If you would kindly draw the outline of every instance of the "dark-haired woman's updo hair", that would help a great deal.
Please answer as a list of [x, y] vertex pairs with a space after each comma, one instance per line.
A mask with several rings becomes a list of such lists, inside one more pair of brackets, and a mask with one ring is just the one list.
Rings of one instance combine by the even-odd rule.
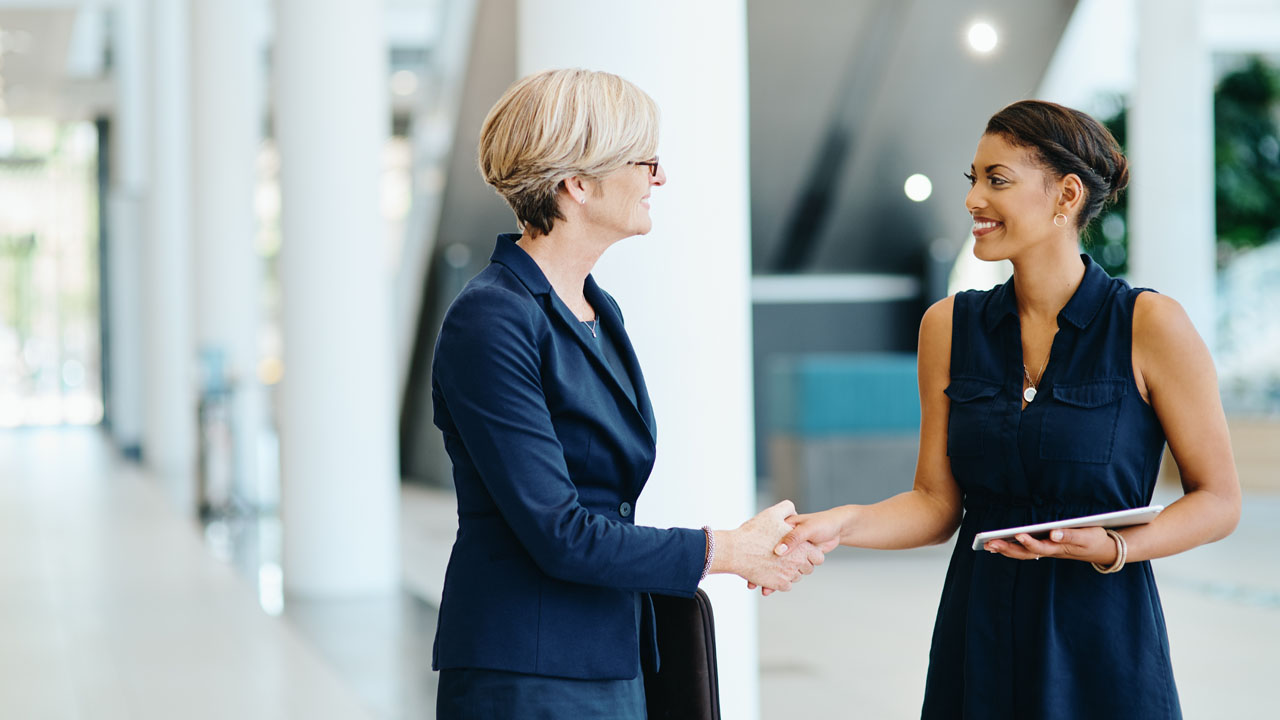
[[985, 133], [1002, 136], [1012, 144], [1033, 149], [1040, 164], [1060, 178], [1070, 174], [1078, 175], [1085, 189], [1085, 198], [1077, 219], [1077, 227], [1082, 229], [1099, 214], [1105, 204], [1115, 201], [1128, 182], [1128, 162], [1112, 134], [1099, 122], [1085, 113], [1050, 102], [1027, 100], [1008, 105], [990, 118]]

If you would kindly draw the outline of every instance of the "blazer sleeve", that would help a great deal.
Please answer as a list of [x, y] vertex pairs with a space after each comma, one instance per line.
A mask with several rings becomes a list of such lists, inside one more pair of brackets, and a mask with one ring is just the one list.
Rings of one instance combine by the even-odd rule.
[[455, 301], [442, 327], [435, 359], [435, 392], [440, 394], [464, 448], [503, 517], [542, 571], [564, 581], [691, 597], [696, 591], [705, 557], [705, 534], [700, 530], [651, 528], [617, 521], [592, 512], [581, 505], [553, 424], [541, 382], [541, 359], [535, 322], [536, 306], [506, 289], [472, 287]]

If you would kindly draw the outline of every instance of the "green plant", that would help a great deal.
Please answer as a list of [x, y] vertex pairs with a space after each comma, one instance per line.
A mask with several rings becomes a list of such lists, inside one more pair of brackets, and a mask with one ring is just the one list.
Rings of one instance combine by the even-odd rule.
[[[1216, 234], [1220, 248], [1227, 250], [1245, 249], [1280, 240], [1280, 72], [1261, 57], [1249, 57], [1242, 66], [1224, 76], [1214, 91], [1214, 150]], [[1086, 251], [1111, 274], [1124, 274], [1128, 269], [1127, 194], [1123, 194], [1086, 232]], [[1120, 111], [1103, 122], [1123, 147], [1127, 147], [1127, 106], [1121, 105]]]

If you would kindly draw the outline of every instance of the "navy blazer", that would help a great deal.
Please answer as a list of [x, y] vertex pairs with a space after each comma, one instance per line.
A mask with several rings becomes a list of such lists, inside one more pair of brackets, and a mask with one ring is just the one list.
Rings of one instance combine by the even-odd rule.
[[654, 464], [656, 434], [649, 398], [617, 304], [588, 275], [584, 293], [613, 337], [635, 390], [635, 403], [628, 397], [587, 328], [566, 308], [532, 258], [515, 243], [519, 235], [500, 235], [489, 265], [467, 284], [448, 310], [437, 342], [432, 373], [434, 417], [452, 462], [460, 525], [447, 570], [433, 656], [434, 669], [479, 668], [580, 679], [629, 679], [638, 675], [642, 634], [646, 656], [656, 659], [650, 593], [693, 596], [705, 561], [705, 535], [701, 530], [636, 527], [633, 508]]

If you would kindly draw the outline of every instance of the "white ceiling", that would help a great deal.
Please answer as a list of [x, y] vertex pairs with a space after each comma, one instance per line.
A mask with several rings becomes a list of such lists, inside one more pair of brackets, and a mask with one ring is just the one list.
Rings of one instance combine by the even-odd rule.
[[41, 116], [68, 119], [87, 119], [108, 108], [111, 97], [110, 86], [102, 71], [104, 52], [104, 12], [101, 8], [77, 9], [64, 6], [26, 9], [0, 8], [0, 115], [15, 117]]

